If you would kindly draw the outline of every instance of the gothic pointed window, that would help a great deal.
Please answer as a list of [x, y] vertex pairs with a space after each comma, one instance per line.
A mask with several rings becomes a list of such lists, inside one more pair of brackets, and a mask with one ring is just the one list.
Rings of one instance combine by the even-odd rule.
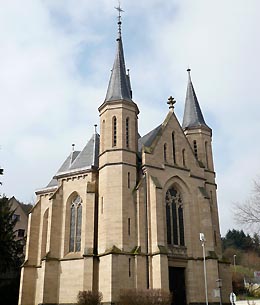
[[82, 201], [81, 199], [78, 195], [72, 202], [70, 207], [71, 211], [70, 218], [70, 234], [69, 251], [72, 252], [79, 252], [81, 249], [81, 235], [82, 215]]
[[50, 209], [47, 209], [44, 214], [43, 216], [42, 233], [42, 237], [41, 254], [41, 258], [42, 258], [46, 255], [47, 239], [48, 224], [49, 210]]
[[210, 167], [209, 166], [208, 157], [208, 144], [209, 143], [205, 142], [205, 152], [206, 164], [206, 168]]
[[102, 138], [100, 142], [101, 144], [101, 151], [103, 152], [105, 145], [104, 147], [105, 137], [106, 139], [105, 134], [106, 127], [105, 120], [103, 120], [102, 123], [102, 130], [101, 134]]
[[195, 139], [193, 142], [194, 153], [197, 160], [198, 158], [198, 153], [197, 142]]
[[164, 147], [164, 162], [167, 162], [167, 145], [165, 142]]
[[172, 146], [173, 160], [174, 165], [176, 162], [176, 158], [175, 143], [175, 135], [173, 131], [172, 136]]
[[170, 245], [178, 245], [183, 246], [185, 245], [184, 232], [184, 223], [183, 208], [182, 199], [180, 193], [173, 187], [171, 187], [166, 193], [166, 199], [165, 197], [166, 205], [166, 218], [167, 240], [167, 244]]
[[182, 155], [183, 167], [186, 167], [185, 152], [185, 149], [182, 150]]
[[126, 147], [129, 148], [129, 118], [126, 118]]
[[116, 146], [117, 144], [117, 121], [116, 117], [113, 117], [112, 122], [113, 129], [112, 133], [113, 132], [112, 136], [113, 138], [112, 142], [112, 146]]

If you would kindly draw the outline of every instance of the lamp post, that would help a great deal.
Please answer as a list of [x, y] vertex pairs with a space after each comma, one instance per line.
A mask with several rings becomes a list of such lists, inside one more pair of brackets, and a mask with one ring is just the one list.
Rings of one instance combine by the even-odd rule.
[[220, 301], [220, 305], [222, 305], [222, 289], [221, 291], [222, 285], [222, 279], [218, 279], [216, 280], [217, 284], [218, 289], [219, 287]]
[[236, 256], [234, 253], [233, 258], [234, 271], [236, 274]]
[[206, 305], [208, 305], [208, 299], [207, 282], [207, 278], [206, 265], [205, 248], [205, 244], [206, 240], [204, 234], [205, 233], [200, 233], [200, 239], [203, 251], [203, 259], [204, 275], [205, 292], [206, 301]]

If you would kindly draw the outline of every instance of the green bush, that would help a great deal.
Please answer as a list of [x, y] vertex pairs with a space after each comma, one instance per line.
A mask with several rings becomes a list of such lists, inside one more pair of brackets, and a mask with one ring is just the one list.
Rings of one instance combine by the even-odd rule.
[[87, 291], [79, 291], [77, 299], [78, 299], [77, 305], [100, 305], [103, 298], [103, 296], [101, 292], [94, 292], [89, 290]]
[[172, 296], [170, 292], [159, 289], [149, 289], [145, 290], [131, 289], [126, 289], [128, 290], [123, 290], [120, 292], [119, 305], [170, 305], [172, 300]]

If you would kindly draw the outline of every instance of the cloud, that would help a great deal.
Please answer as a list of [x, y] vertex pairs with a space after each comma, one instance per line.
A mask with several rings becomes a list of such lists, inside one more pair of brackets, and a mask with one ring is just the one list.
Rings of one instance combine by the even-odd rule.
[[[192, 78], [206, 121], [213, 129], [213, 141], [215, 165], [217, 176], [221, 227], [222, 233], [234, 225], [232, 218], [232, 202], [244, 199], [250, 191], [252, 181], [260, 171], [258, 159], [260, 147], [257, 140], [257, 133], [260, 128], [258, 92], [258, 80], [260, 44], [258, 37], [260, 2], [252, 0], [248, 3], [238, 0], [235, 5], [232, 1], [180, 0], [165, 2], [158, 0], [124, 1], [123, 38], [127, 65], [130, 69], [134, 98], [140, 107], [139, 124], [142, 135], [162, 122], [168, 111], [167, 98], [172, 94], [177, 100], [175, 111], [182, 121], [187, 79], [186, 70], [189, 65], [192, 70]], [[115, 7], [118, 1], [104, 0], [97, 1], [83, 0], [76, 1], [69, 0], [43, 1], [27, 0], [23, 7], [18, 0], [2, 3], [0, 14], [0, 101], [1, 107], [0, 134], [0, 161], [5, 170], [3, 192], [10, 196], [14, 195], [24, 201], [30, 201], [35, 189], [45, 185], [69, 153], [72, 142], [76, 144], [77, 150], [82, 148], [93, 132], [93, 125], [99, 121], [97, 108], [103, 102], [114, 57], [117, 30]]]

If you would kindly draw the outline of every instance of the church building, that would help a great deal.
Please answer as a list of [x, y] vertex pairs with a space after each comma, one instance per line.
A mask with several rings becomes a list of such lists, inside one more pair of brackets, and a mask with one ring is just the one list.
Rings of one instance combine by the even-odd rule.
[[[122, 289], [161, 289], [173, 292], [173, 305], [182, 305], [215, 304], [220, 302], [218, 283], [222, 279], [222, 303], [228, 303], [231, 290], [231, 277], [229, 264], [223, 260], [222, 255], [217, 203], [215, 175], [212, 151], [212, 131], [205, 121], [196, 95], [189, 70], [185, 107], [182, 124], [180, 124], [174, 113], [175, 100], [170, 96], [164, 121], [144, 136], [140, 136], [138, 130], [138, 119], [139, 109], [133, 98], [129, 75], [126, 71], [121, 30], [121, 18], [119, 9], [119, 26], [116, 55], [105, 99], [98, 108], [100, 119], [100, 136], [97, 129], [81, 151], [73, 150], [64, 162], [46, 187], [36, 191], [37, 201], [29, 216], [28, 234], [25, 261], [22, 268], [19, 305], [76, 304], [78, 291], [90, 290], [103, 292], [103, 304], [116, 304]], [[203, 232], [206, 241], [200, 241]]]

